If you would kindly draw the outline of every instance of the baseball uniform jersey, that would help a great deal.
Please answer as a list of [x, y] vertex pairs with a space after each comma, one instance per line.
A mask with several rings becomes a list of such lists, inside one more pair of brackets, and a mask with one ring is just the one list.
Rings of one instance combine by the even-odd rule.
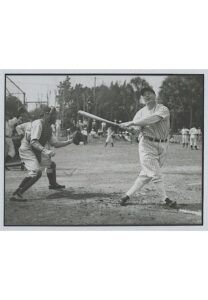
[[[30, 177], [31, 176], [35, 176], [37, 173], [37, 171], [43, 168], [49, 167], [51, 163], [51, 159], [42, 155], [41, 156], [41, 165], [33, 149], [31, 144], [31, 140], [40, 140], [42, 134], [43, 124], [42, 120], [41, 119], [31, 122], [25, 123], [25, 125], [18, 128], [19, 131], [24, 130], [25, 130], [25, 135], [21, 143], [21, 145], [19, 151], [20, 157], [26, 168], [29, 172]], [[57, 140], [55, 136], [52, 134], [48, 142], [44, 145], [48, 150], [50, 146], [51, 145], [55, 144]]]
[[156, 104], [156, 105], [153, 109], [149, 110], [147, 106], [144, 107], [137, 112], [133, 120], [135, 122], [140, 120], [146, 118], [153, 116], [157, 116], [161, 117], [161, 121], [145, 126], [142, 130], [143, 136], [148, 136], [153, 138], [162, 139], [164, 140], [168, 138], [170, 126], [170, 114], [168, 108], [161, 104]]
[[187, 144], [188, 143], [189, 135], [189, 129], [185, 128], [184, 127], [181, 131], [182, 137], [182, 144]]
[[113, 143], [113, 137], [112, 136], [114, 132], [113, 131], [110, 127], [107, 129], [107, 136], [106, 143]]
[[189, 130], [190, 138], [190, 145], [196, 147], [197, 145], [197, 140], [198, 130], [194, 127]]

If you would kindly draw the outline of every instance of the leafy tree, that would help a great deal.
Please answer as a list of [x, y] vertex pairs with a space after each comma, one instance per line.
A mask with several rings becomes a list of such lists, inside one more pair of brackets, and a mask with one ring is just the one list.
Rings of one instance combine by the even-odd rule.
[[172, 131], [175, 131], [183, 126], [189, 127], [196, 126], [203, 126], [202, 122], [203, 102], [203, 76], [199, 75], [173, 75], [167, 77], [162, 84], [159, 96], [160, 101], [166, 105], [170, 109], [171, 117], [171, 127]]
[[5, 108], [6, 116], [8, 116], [8, 118], [13, 118], [11, 117], [17, 116], [18, 112], [18, 111], [21, 107], [25, 107], [24, 106], [20, 100], [16, 97], [11, 95], [9, 95], [6, 97], [6, 101]]
[[139, 77], [136, 77], [132, 79], [131, 80], [130, 82], [135, 92], [134, 98], [135, 102], [135, 110], [134, 108], [135, 114], [138, 110], [140, 106], [138, 99], [139, 100], [141, 96], [141, 89], [147, 87], [151, 87], [147, 81], [146, 80]]
[[73, 115], [73, 110], [74, 104], [73, 99], [71, 93], [72, 88], [71, 86], [70, 77], [68, 76], [67, 75], [65, 80], [60, 82], [58, 86], [58, 91], [57, 100], [59, 107], [59, 116], [62, 121], [62, 126], [63, 128], [67, 128], [69, 124], [68, 118], [70, 114], [70, 117], [74, 116]]
[[71, 85], [70, 79], [67, 75], [65, 81], [59, 83], [58, 90], [58, 101], [60, 108], [61, 120], [62, 118], [64, 128], [70, 127], [70, 124], [76, 123], [79, 118], [77, 114], [78, 110], [83, 110], [87, 111], [91, 113], [95, 113], [100, 116], [107, 119], [120, 121], [118, 120], [126, 121], [132, 118], [139, 107], [140, 89], [150, 85], [143, 79], [137, 77], [129, 83], [124, 82], [122, 85], [117, 82], [111, 83], [109, 87], [103, 84], [99, 86], [90, 88], [82, 85], [78, 84], [73, 87]]

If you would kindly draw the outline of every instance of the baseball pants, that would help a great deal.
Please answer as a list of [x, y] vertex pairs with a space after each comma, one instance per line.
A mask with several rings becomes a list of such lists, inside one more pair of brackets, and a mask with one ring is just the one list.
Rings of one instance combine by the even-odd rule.
[[154, 182], [156, 188], [160, 195], [161, 201], [164, 201], [167, 197], [162, 176], [161, 169], [166, 159], [168, 146], [168, 143], [157, 142], [151, 141], [142, 137], [139, 143], [139, 152], [141, 167], [141, 171], [138, 177], [133, 185], [126, 194], [130, 197], [137, 191], [141, 189], [144, 185], [151, 181]]
[[38, 161], [36, 156], [32, 150], [30, 149], [25, 149], [20, 147], [19, 151], [20, 157], [22, 162], [24, 162], [25, 167], [28, 171], [28, 175], [31, 177], [35, 177], [41, 171], [46, 168], [48, 173], [49, 171], [50, 173], [51, 159], [44, 156], [41, 157], [41, 163]]
[[182, 144], [188, 144], [189, 140], [188, 137], [188, 135], [182, 135]]
[[193, 147], [197, 146], [197, 136], [191, 136], [190, 139], [190, 146], [194, 146]]
[[106, 143], [113, 143], [113, 139], [112, 136], [108, 136], [106, 140]]

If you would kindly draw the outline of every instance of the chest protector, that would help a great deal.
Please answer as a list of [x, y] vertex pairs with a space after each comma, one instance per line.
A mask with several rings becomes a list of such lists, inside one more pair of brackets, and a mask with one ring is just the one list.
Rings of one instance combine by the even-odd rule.
[[[50, 141], [52, 134], [52, 130], [51, 125], [47, 122], [43, 122], [42, 125], [42, 130], [41, 135], [39, 139], [39, 143], [44, 147], [46, 144], [46, 143]], [[34, 152], [40, 164], [41, 160], [41, 152], [36, 149], [33, 148], [33, 152]]]
[[46, 143], [50, 141], [52, 134], [52, 130], [51, 125], [47, 122], [43, 122], [42, 125], [42, 130], [41, 135], [39, 141], [42, 146], [45, 146]]

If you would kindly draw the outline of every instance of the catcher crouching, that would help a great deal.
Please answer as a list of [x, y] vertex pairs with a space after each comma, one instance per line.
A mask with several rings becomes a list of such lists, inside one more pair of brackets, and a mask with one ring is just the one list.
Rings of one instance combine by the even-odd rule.
[[19, 186], [15, 191], [10, 199], [12, 201], [27, 201], [23, 197], [23, 193], [24, 193], [39, 180], [42, 175], [42, 168], [46, 168], [46, 171], [49, 182], [49, 189], [54, 189], [56, 190], [61, 189], [66, 187], [57, 183], [56, 178], [56, 164], [50, 159], [55, 155], [54, 151], [50, 149], [50, 146], [54, 146], [56, 148], [67, 146], [73, 142], [73, 139], [65, 141], [58, 141], [52, 131], [51, 125], [55, 123], [56, 119], [56, 112], [55, 108], [46, 107], [43, 112], [40, 119], [35, 120], [31, 123], [25, 123], [25, 126], [21, 125], [20, 131], [24, 134], [19, 151], [20, 157], [25, 166], [28, 171], [28, 176], [23, 179]]

